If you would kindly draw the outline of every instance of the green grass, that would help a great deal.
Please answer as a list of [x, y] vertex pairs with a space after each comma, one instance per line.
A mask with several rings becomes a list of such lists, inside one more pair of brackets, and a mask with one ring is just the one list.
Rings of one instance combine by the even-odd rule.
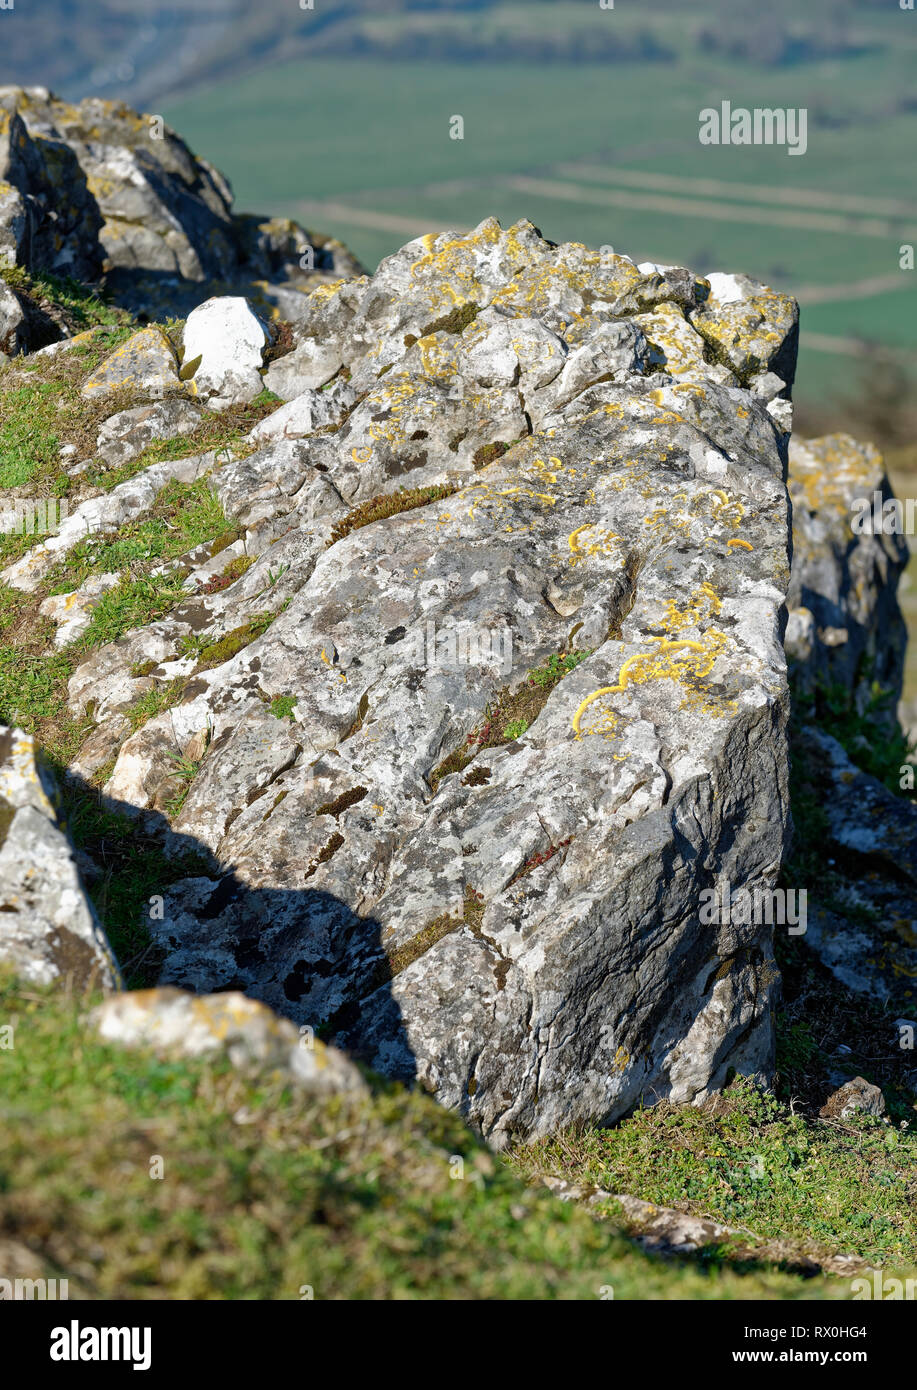
[[812, 696], [795, 696], [794, 719], [799, 725], [814, 724], [839, 742], [856, 765], [883, 783], [887, 789], [898, 795], [903, 795], [900, 783], [900, 767], [915, 757], [915, 747], [901, 731], [895, 720], [894, 697], [873, 680], [868, 701], [862, 712], [856, 709], [845, 687], [820, 682]]
[[727, 1225], [745, 1227], [764, 1240], [790, 1242], [814, 1254], [850, 1253], [900, 1268], [917, 1263], [917, 1131], [893, 1127], [865, 1116], [837, 1125], [794, 1114], [787, 1105], [741, 1081], [703, 1107], [661, 1105], [638, 1112], [612, 1129], [565, 1133], [514, 1153], [513, 1167], [525, 1177], [545, 1173], [718, 1219]]
[[165, 685], [157, 686], [147, 691], [132, 704], [125, 712], [133, 733], [153, 717], [179, 703], [184, 692], [187, 681], [185, 677], [178, 677]]
[[[672, 174], [704, 167], [708, 176], [773, 182], [778, 175], [789, 184], [894, 196], [894, 162], [876, 157], [876, 138], [909, 134], [907, 113], [888, 114], [896, 99], [905, 102], [911, 92], [910, 52], [892, 47], [843, 64], [843, 86], [839, 85], [839, 64], [825, 60], [806, 67], [806, 95], [810, 107], [845, 118], [844, 126], [810, 129], [809, 154], [792, 159], [780, 148], [701, 147], [697, 139], [697, 113], [719, 92], [746, 106], [799, 106], [800, 69], [765, 69], [721, 58], [674, 66], [635, 64], [614, 68], [612, 80], [585, 81], [581, 64], [417, 63], [332, 58], [279, 64], [167, 103], [165, 117], [195, 148], [230, 173], [241, 205], [271, 207], [298, 197], [336, 197], [355, 189], [414, 188], [429, 181], [504, 174], [557, 161], [653, 148], [653, 167]], [[300, 159], [292, 182], [288, 163], [263, 160], [265, 142], [278, 153], [295, 148]], [[311, 149], [299, 133], [323, 118], [328, 131], [320, 151]], [[465, 141], [449, 141], [449, 117], [458, 112], [466, 117]], [[366, 130], [382, 117], [388, 139], [366, 140]], [[546, 83], [553, 99], [543, 101]]]
[[88, 650], [114, 641], [129, 631], [143, 626], [163, 616], [187, 595], [180, 575], [171, 572], [161, 575], [151, 575], [133, 579], [124, 576], [115, 587], [105, 592], [94, 609], [87, 629], [75, 645], [84, 657]]
[[273, 698], [270, 704], [271, 711], [277, 719], [283, 719], [287, 718], [292, 719], [294, 710], [298, 702], [297, 697], [289, 695], [280, 695]]
[[95, 648], [123, 636], [128, 631], [161, 617], [187, 594], [176, 574], [122, 578], [118, 585], [105, 593], [93, 613], [88, 627], [76, 641], [57, 651], [52, 647], [56, 625], [38, 615], [36, 597], [0, 587], [0, 721], [36, 735], [49, 754], [65, 765], [76, 757], [79, 745], [92, 726], [91, 718], [70, 715], [67, 705], [67, 682], [80, 662]]
[[48, 591], [52, 594], [67, 593], [78, 587], [89, 575], [133, 570], [174, 559], [224, 532], [228, 525], [223, 509], [205, 479], [187, 485], [172, 479], [160, 492], [150, 510], [143, 516], [122, 526], [114, 536], [97, 536], [88, 538], [72, 549], [48, 582]]
[[[15, 1022], [15, 1047], [0, 1053], [0, 1236], [21, 1241], [89, 1298], [300, 1299], [311, 1289], [315, 1299], [555, 1299], [644, 1298], [814, 1298], [844, 1295], [844, 1285], [818, 1279], [808, 1281], [765, 1269], [740, 1275], [727, 1269], [653, 1260], [583, 1211], [522, 1183], [453, 1116], [421, 1092], [376, 1082], [371, 1098], [312, 1100], [269, 1077], [237, 1074], [223, 1061], [169, 1061], [103, 1044], [85, 1030], [73, 1001], [32, 988], [20, 990], [0, 979], [0, 1020]], [[150, 1178], [150, 1159], [157, 1154], [166, 1158], [162, 1180]]]
[[52, 382], [41, 382], [32, 387], [22, 386], [4, 394], [4, 417], [0, 421], [0, 488], [8, 489], [25, 485], [37, 470], [48, 470], [58, 461], [59, 441], [53, 429], [54, 403], [59, 395], [59, 388]]
[[[78, 665], [95, 649], [161, 617], [187, 596], [182, 572], [173, 569], [157, 575], [148, 571], [227, 531], [226, 516], [204, 480], [187, 485], [172, 481], [160, 492], [148, 513], [125, 526], [115, 537], [90, 537], [66, 557], [34, 596], [0, 585], [0, 720], [36, 734], [52, 758], [65, 765], [75, 757], [81, 741], [92, 726], [89, 717], [71, 715], [67, 707], [67, 682]], [[119, 573], [119, 583], [101, 596], [82, 635], [60, 651], [53, 649], [55, 625], [37, 612], [45, 594], [71, 592], [90, 575], [106, 571]], [[175, 682], [143, 695], [128, 714], [134, 729], [181, 697]]]
[[[28, 732], [38, 732], [42, 720], [56, 720], [65, 709], [66, 682], [73, 670], [73, 656], [65, 651], [37, 650], [32, 646], [25, 649], [19, 643], [4, 641], [3, 621], [0, 617], [0, 722], [17, 725]], [[54, 625], [42, 619], [40, 637], [49, 647], [53, 637]], [[12, 602], [5, 605], [8, 615], [13, 606]], [[0, 605], [7, 594], [0, 597]]]
[[121, 327], [133, 324], [130, 314], [112, 303], [94, 287], [85, 285], [69, 277], [59, 277], [47, 272], [29, 272], [20, 266], [0, 266], [0, 277], [15, 291], [26, 296], [38, 305], [50, 305], [68, 324], [74, 333], [98, 326]]
[[195, 760], [173, 753], [167, 754], [176, 765], [170, 775], [178, 781], [179, 785], [175, 793], [166, 804], [166, 811], [171, 818], [178, 817], [201, 765], [202, 760]]
[[170, 858], [164, 854], [161, 842], [146, 832], [135, 818], [104, 805], [97, 789], [63, 779], [64, 768], [53, 764], [61, 794], [60, 816], [75, 847], [88, 853], [100, 870], [100, 877], [89, 891], [105, 928], [128, 988], [148, 987], [156, 982], [160, 960], [150, 947], [149, 924], [152, 898], [183, 877], [207, 874], [214, 867], [204, 855], [191, 852]]
[[[134, 331], [128, 323], [109, 326], [91, 341], [75, 344], [55, 358], [36, 361], [25, 358], [0, 373], [0, 490], [32, 484], [41, 495], [65, 495], [71, 488], [71, 480], [60, 465], [59, 446], [74, 441], [84, 457], [94, 449], [97, 430], [103, 419], [133, 402], [128, 391], [103, 403], [87, 403], [79, 393], [88, 373]], [[4, 536], [0, 542], [17, 539]]]

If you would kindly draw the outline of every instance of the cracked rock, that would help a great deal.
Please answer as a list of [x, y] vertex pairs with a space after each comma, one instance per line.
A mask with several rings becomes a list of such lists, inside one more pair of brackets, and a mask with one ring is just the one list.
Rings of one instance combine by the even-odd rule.
[[55, 789], [48, 773], [36, 763], [33, 739], [19, 730], [0, 726], [0, 960], [25, 980], [37, 984], [65, 983], [78, 992], [95, 988], [113, 989], [119, 985], [118, 971], [108, 941], [83, 886], [68, 839], [58, 824], [52, 801]]

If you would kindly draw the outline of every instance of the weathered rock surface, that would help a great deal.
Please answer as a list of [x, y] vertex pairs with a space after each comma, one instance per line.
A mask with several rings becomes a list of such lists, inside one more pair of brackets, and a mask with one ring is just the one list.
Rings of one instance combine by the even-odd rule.
[[[793, 749], [823, 815], [824, 878], [819, 882], [798, 885], [808, 892], [807, 926], [803, 939], [842, 986], [880, 1002], [909, 1000], [917, 970], [917, 803], [896, 794], [855, 764], [876, 754], [876, 741], [895, 737], [895, 708], [901, 691], [907, 634], [897, 598], [898, 581], [909, 559], [904, 536], [852, 524], [862, 509], [857, 502], [893, 496], [878, 450], [842, 434], [791, 443], [788, 486], [793, 505], [793, 563], [787, 600], [789, 612], [785, 643], [794, 690], [809, 726], [800, 728]], [[838, 711], [848, 706], [852, 716], [868, 712], [873, 726], [850, 732], [848, 750], [816, 724], [823, 699]]]
[[151, 317], [183, 316], [213, 293], [256, 294], [267, 312], [274, 310], [284, 318], [295, 318], [304, 287], [361, 271], [357, 262], [338, 241], [312, 237], [293, 221], [233, 214], [230, 184], [156, 117], [141, 114], [120, 103], [90, 98], [76, 105], [60, 100], [43, 87], [1, 87], [0, 92], [0, 258], [35, 271], [48, 271], [86, 282], [102, 281], [120, 304]]
[[896, 596], [898, 580], [910, 557], [903, 535], [853, 531], [854, 501], [880, 493], [885, 499], [893, 496], [880, 453], [870, 444], [862, 444], [843, 434], [793, 442], [790, 447], [789, 489], [793, 507], [793, 564], [787, 602], [789, 617], [785, 642], [798, 690], [811, 693], [817, 683], [837, 686], [850, 693], [861, 711], [870, 699], [874, 681], [892, 693], [891, 710], [900, 695], [907, 633]]
[[119, 583], [118, 574], [104, 573], [90, 576], [80, 585], [78, 590], [65, 594], [47, 596], [40, 605], [39, 611], [42, 616], [49, 617], [56, 625], [54, 644], [56, 648], [62, 649], [84, 632], [91, 620], [92, 613], [103, 595]]
[[830, 1096], [819, 1112], [821, 1117], [842, 1120], [858, 1114], [880, 1117], [884, 1115], [886, 1107], [884, 1097], [880, 1089], [858, 1076], [841, 1087]]
[[111, 996], [95, 1009], [89, 1020], [103, 1039], [132, 1047], [149, 1047], [166, 1054], [186, 1056], [225, 1054], [234, 1066], [280, 1072], [309, 1094], [365, 1093], [367, 1088], [358, 1068], [339, 1051], [314, 1038], [307, 1027], [300, 1032], [288, 1021], [278, 1017], [266, 1006], [235, 992], [199, 997], [172, 988], [132, 991]]
[[870, 995], [878, 1001], [908, 996], [917, 973], [917, 804], [887, 790], [877, 779], [857, 768], [837, 741], [821, 731], [811, 727], [800, 738], [800, 748], [817, 774], [824, 798], [822, 805], [827, 824], [826, 864], [839, 879], [839, 888], [830, 902], [816, 895], [809, 907], [805, 940], [844, 987]]
[[695, 329], [733, 371], [745, 378], [753, 374], [772, 373], [791, 388], [795, 377], [799, 314], [795, 301], [764, 286], [745, 275], [713, 273], [709, 276], [710, 294], [693, 319]]
[[114, 467], [125, 464], [141, 454], [148, 445], [157, 439], [166, 440], [180, 437], [193, 432], [200, 423], [202, 416], [200, 408], [182, 397], [172, 397], [163, 401], [120, 411], [103, 422], [98, 435], [96, 456], [109, 466]]
[[0, 351], [4, 356], [11, 357], [22, 351], [25, 344], [25, 313], [19, 299], [5, 283], [0, 280]]
[[[699, 923], [700, 893], [723, 877], [735, 888], [773, 887], [785, 844], [787, 691], [780, 612], [789, 576], [785, 393], [796, 313], [784, 299], [743, 283], [720, 329], [707, 284], [676, 266], [642, 272], [627, 258], [547, 243], [525, 222], [504, 231], [491, 219], [467, 236], [422, 237], [387, 260], [373, 277], [320, 288], [305, 298], [296, 347], [320, 342], [343, 368], [328, 391], [309, 389], [259, 426], [248, 456], [182, 460], [180, 477], [208, 477], [252, 565], [218, 593], [198, 584], [214, 560], [187, 574], [188, 599], [159, 621], [91, 654], [70, 679], [71, 710], [91, 708], [96, 726], [75, 769], [85, 773], [117, 758], [104, 792], [156, 828], [174, 792], [175, 755], [199, 765], [167, 845], [208, 851], [214, 870], [167, 889], [164, 920], [150, 924], [165, 959], [161, 980], [200, 992], [240, 989], [300, 1023], [319, 1026], [385, 1074], [419, 1080], [499, 1143], [513, 1132], [536, 1135], [575, 1119], [612, 1120], [645, 1096], [694, 1101], [720, 1086], [730, 1069], [767, 1076], [772, 1064], [773, 960], [768, 926]], [[144, 509], [178, 465], [160, 465], [79, 506], [56, 535], [5, 570], [6, 581], [27, 589], [90, 527], [119, 525]], [[142, 694], [180, 688], [170, 705], [130, 735], [126, 711]], [[727, 341], [734, 366], [708, 362], [710, 338]]]
[[343, 357], [339, 349], [332, 345], [327, 345], [312, 338], [307, 338], [298, 343], [294, 350], [270, 365], [264, 376], [264, 386], [286, 401], [292, 401], [307, 391], [322, 387], [337, 373], [343, 364]]
[[11, 967], [23, 978], [39, 985], [67, 981], [74, 990], [115, 987], [119, 983], [117, 968], [108, 941], [82, 885], [67, 837], [57, 823], [52, 799], [54, 788], [48, 774], [36, 764], [33, 740], [21, 731], [0, 726], [0, 963]]
[[263, 352], [269, 341], [267, 330], [243, 297], [221, 296], [206, 301], [193, 310], [185, 324], [183, 340], [186, 367], [193, 370], [192, 380], [194, 393], [208, 398], [209, 408], [217, 410], [253, 400], [263, 389], [261, 374]]
[[101, 396], [114, 396], [127, 389], [138, 391], [148, 399], [156, 400], [180, 388], [177, 359], [170, 340], [160, 328], [153, 326], [139, 331], [112, 352], [92, 374], [82, 388], [82, 394], [88, 401]]

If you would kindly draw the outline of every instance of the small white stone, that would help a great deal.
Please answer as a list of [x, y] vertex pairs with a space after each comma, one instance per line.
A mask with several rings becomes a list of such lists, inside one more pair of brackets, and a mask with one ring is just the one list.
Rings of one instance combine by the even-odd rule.
[[189, 387], [195, 395], [207, 398], [209, 408], [219, 410], [252, 401], [264, 389], [260, 372], [263, 352], [268, 340], [267, 328], [244, 297], [222, 296], [209, 299], [192, 311], [186, 323], [183, 337], [184, 364], [187, 368], [199, 357], [200, 363], [190, 380]]

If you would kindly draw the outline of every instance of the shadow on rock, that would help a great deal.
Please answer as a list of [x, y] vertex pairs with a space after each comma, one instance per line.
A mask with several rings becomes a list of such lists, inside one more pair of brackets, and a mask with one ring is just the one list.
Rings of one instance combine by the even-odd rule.
[[367, 1054], [348, 1038], [358, 1016], [360, 1001], [375, 993], [374, 1009], [385, 1017], [387, 1075], [407, 1083], [416, 1080], [417, 1068], [397, 1002], [388, 990], [393, 968], [382, 945], [380, 922], [361, 916], [336, 896], [320, 890], [251, 886], [193, 836], [173, 833], [166, 817], [107, 797], [80, 778], [70, 775], [63, 784], [62, 811], [75, 848], [77, 862], [107, 929], [128, 985], [170, 984], [200, 994], [239, 991], [266, 1004], [295, 1023], [314, 1027], [318, 1035], [365, 1059]]

